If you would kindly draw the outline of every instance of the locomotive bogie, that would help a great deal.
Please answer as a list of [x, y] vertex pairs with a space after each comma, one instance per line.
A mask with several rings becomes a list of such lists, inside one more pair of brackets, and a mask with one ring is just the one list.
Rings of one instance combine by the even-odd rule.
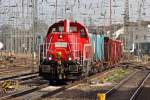
[[77, 65], [76, 61], [64, 61], [61, 63], [55, 62], [54, 64], [54, 60], [52, 64], [52, 62], [47, 63], [47, 65], [41, 64], [43, 65], [39, 66], [40, 74], [40, 76], [44, 76], [45, 78], [47, 76], [48, 79], [74, 79], [76, 75], [76, 80], [77, 78], [76, 74], [77, 75], [79, 76], [82, 72], [82, 68], [81, 70], [82, 67], [78, 64]]

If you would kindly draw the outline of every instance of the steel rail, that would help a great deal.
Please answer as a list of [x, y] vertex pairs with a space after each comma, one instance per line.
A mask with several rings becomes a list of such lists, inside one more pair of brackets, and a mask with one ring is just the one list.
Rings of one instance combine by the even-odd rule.
[[[89, 77], [85, 78], [81, 80], [76, 81], [73, 83], [71, 83], [68, 85], [63, 86], [57, 89], [43, 94], [39, 97], [38, 96], [39, 100], [41, 98], [51, 97], [57, 95], [58, 93], [62, 93], [61, 92], [66, 90], [70, 88], [78, 85], [84, 82], [86, 82], [91, 79], [95, 78], [100, 75], [104, 75], [102, 74], [114, 71], [113, 69], [117, 69], [115, 68], [111, 69], [113, 70], [107, 70], [100, 73], [98, 73]], [[31, 89], [23, 91], [19, 93], [14, 94], [7, 96], [3, 97], [2, 99], [6, 100], [7, 99], [19, 97], [22, 97], [28, 94], [36, 92], [41, 89], [49, 86], [48, 85], [47, 83], [46, 86], [42, 87], [41, 86], [31, 87]]]
[[144, 85], [144, 84], [150, 76], [150, 71], [144, 78], [139, 85], [139, 86], [134, 93], [130, 99], [131, 100], [135, 100], [141, 91]]
[[14, 79], [24, 77], [29, 75], [38, 74], [38, 72], [33, 72], [35, 73], [29, 72], [31, 73], [26, 73], [18, 75], [16, 75], [8, 77], [0, 78], [0, 81], [3, 81], [11, 79], [11, 80]]
[[137, 73], [141, 71], [140, 69], [139, 71], [137, 71], [130, 75], [119, 83], [119, 84], [116, 85], [111, 89], [105, 93], [107, 95], [105, 96], [109, 96], [112, 95], [120, 86], [121, 88], [121, 84], [122, 85], [132, 77]]
[[111, 69], [113, 70], [108, 70], [102, 71], [104, 72], [98, 73], [96, 74], [85, 78], [81, 80], [76, 81], [73, 83], [68, 84], [70, 85], [63, 86], [53, 91], [51, 91], [45, 94], [40, 97], [41, 98], [51, 97], [56, 95], [60, 93], [61, 93], [61, 92], [73, 87], [83, 83], [86, 82], [88, 82], [88, 80], [96, 78], [96, 77], [104, 74], [105, 73], [110, 73], [111, 71], [115, 71], [112, 69], [117, 69], [115, 68]]
[[39, 90], [48, 86], [50, 84], [48, 83], [43, 83], [39, 86], [34, 86], [29, 89], [23, 90], [25, 91], [22, 91], [12, 94], [1, 97], [0, 100], [7, 100], [13, 98], [19, 97], [25, 95]]

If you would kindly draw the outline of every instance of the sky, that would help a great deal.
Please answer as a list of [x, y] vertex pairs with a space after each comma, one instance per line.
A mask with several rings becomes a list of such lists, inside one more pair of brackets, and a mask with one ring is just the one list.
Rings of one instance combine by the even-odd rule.
[[[92, 19], [92, 22], [97, 24], [109, 24], [110, 10], [109, 10], [110, 8], [109, 3], [110, 5], [110, 0], [58, 0], [58, 18], [70, 16], [68, 15], [70, 14], [76, 19], [89, 25], [90, 19]], [[129, 0], [129, 13], [130, 21], [137, 21], [139, 17], [140, 4], [142, 5], [141, 8], [141, 19], [148, 20], [149, 20], [150, 14], [150, 1], [148, 0]], [[124, 5], [125, 0], [111, 0], [112, 2], [112, 22], [115, 23], [123, 23]], [[65, 8], [65, 1], [68, 9], [69, 8], [71, 10], [66, 10], [66, 16], [64, 12]], [[54, 10], [50, 10], [52, 11], [47, 11], [54, 13]], [[50, 0], [52, 2], [54, 2], [57, 0]], [[46, 2], [46, 0], [44, 1]], [[47, 0], [48, 2], [49, 0]], [[48, 7], [47, 9], [49, 9]], [[54, 15], [53, 13], [52, 15]], [[104, 18], [105, 16], [105, 20]]]
[[[110, 17], [110, 8], [109, 3], [110, 5], [110, 0], [57, 0], [57, 20], [63, 19], [66, 18], [71, 18], [75, 20], [79, 21], [84, 24], [88, 25], [91, 23], [95, 25], [109, 25]], [[31, 27], [32, 23], [32, 5], [31, 0], [0, 0], [0, 23], [1, 25], [5, 23], [12, 24], [15, 26], [28, 28]], [[55, 4], [56, 0], [38, 0], [37, 4], [37, 10], [38, 20], [40, 20], [44, 23], [46, 23], [49, 25], [55, 22], [55, 16], [56, 8]], [[137, 21], [139, 18], [139, 13], [140, 7], [141, 9], [141, 19], [146, 20], [150, 20], [150, 0], [129, 0], [129, 15], [130, 21]], [[112, 2], [112, 23], [123, 23], [124, 9], [124, 4], [125, 0], [111, 0]], [[24, 9], [22, 8], [22, 4], [24, 5]], [[141, 3], [141, 7], [140, 6]]]

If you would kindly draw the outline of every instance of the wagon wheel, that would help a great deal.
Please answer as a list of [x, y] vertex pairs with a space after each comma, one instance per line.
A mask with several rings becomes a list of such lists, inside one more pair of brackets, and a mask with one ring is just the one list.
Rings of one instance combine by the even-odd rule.
[[82, 69], [81, 78], [84, 78], [88, 76], [89, 75], [89, 71], [90, 65], [89, 67], [88, 61], [85, 61], [84, 66], [83, 64]]
[[105, 70], [104, 64], [101, 62], [100, 61], [100, 65], [98, 71], [99, 72], [101, 72]]
[[92, 68], [91, 61], [87, 61], [86, 68], [87, 69], [86, 72], [86, 76], [87, 76], [91, 75], [92, 71]]

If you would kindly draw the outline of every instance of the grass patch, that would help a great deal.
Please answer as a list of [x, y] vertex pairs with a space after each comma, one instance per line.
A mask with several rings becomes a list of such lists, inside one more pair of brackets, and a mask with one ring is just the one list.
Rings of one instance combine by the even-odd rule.
[[100, 83], [111, 82], [111, 83], [115, 83], [130, 73], [132, 71], [129, 69], [120, 69], [118, 70], [112, 74], [111, 74], [108, 76], [101, 79], [100, 78]]

